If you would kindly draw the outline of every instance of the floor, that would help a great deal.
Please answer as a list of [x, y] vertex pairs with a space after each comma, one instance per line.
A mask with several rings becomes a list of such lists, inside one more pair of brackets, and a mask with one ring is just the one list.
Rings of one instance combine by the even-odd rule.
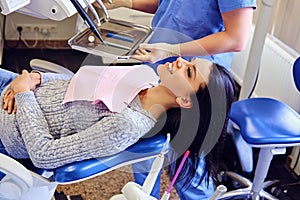
[[[22, 69], [26, 69], [30, 70], [29, 61], [34, 58], [46, 59], [46, 60], [51, 61], [69, 68], [71, 71], [76, 72], [82, 64], [101, 64], [102, 61], [98, 58], [88, 55], [84, 53], [68, 49], [55, 50], [51, 49], [22, 49], [6, 48], [3, 54], [3, 61], [1, 67], [7, 69], [17, 72], [21, 72]], [[130, 170], [130, 166], [117, 170], [116, 170], [102, 176], [91, 179], [83, 182], [70, 185], [61, 185], [57, 188], [57, 192], [55, 194], [55, 200], [61, 200], [69, 199], [78, 200], [106, 200], [115, 194], [118, 194], [126, 182], [133, 180], [132, 174]], [[279, 184], [271, 188], [270, 191], [281, 200], [300, 200], [300, 177], [293, 177], [286, 166], [287, 158], [288, 153], [282, 156], [277, 156], [274, 158], [269, 172], [268, 179], [276, 179], [280, 180]], [[161, 193], [166, 189], [170, 183], [166, 175], [164, 170], [161, 181], [162, 183]], [[175, 190], [172, 190], [172, 194], [170, 199], [179, 199]], [[230, 183], [226, 183], [230, 187]]]
[[[58, 186], [57, 191], [55, 194], [55, 200], [65, 200], [67, 195], [71, 200], [107, 200], [114, 195], [119, 194], [123, 186], [129, 181], [133, 181], [133, 177], [130, 166], [128, 166], [113, 171], [103, 175], [91, 179], [83, 182], [70, 185], [62, 185]], [[166, 175], [165, 169], [162, 174], [161, 181], [161, 197], [168, 188], [170, 182]], [[171, 190], [170, 200], [179, 200], [179, 198], [174, 188]]]

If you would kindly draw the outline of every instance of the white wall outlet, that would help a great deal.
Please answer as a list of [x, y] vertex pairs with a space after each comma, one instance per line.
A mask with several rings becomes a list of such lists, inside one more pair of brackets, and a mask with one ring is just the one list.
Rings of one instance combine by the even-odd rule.
[[35, 33], [35, 32], [43, 34], [46, 33], [57, 33], [57, 25], [55, 24], [16, 24], [15, 26], [18, 31], [18, 27], [20, 27], [22, 28], [22, 32], [27, 33]]

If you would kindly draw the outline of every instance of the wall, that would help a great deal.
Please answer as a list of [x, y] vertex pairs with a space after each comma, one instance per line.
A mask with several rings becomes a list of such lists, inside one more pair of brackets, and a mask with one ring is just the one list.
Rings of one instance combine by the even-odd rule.
[[[280, 39], [283, 42], [298, 52], [300, 52], [300, 26], [299, 19], [300, 5], [300, 1], [298, 0], [277, 0], [276, 4], [273, 9], [273, 14], [272, 21], [269, 28], [269, 33]], [[258, 20], [258, 14], [262, 0], [257, 0], [257, 8], [254, 13], [254, 22]]]
[[41, 33], [37, 34], [35, 32], [27, 33], [23, 32], [22, 37], [27, 40], [36, 40], [34, 39], [43, 40], [45, 39], [50, 40], [66, 40], [73, 36], [75, 33], [76, 17], [75, 15], [62, 21], [57, 21], [46, 19], [40, 19], [28, 16], [18, 13], [13, 13], [6, 16], [6, 24], [5, 31], [6, 39], [11, 40], [17, 40], [18, 38], [18, 34], [16, 24], [34, 24], [38, 25], [43, 24], [55, 24], [58, 30], [54, 33], [50, 33], [50, 35], [46, 37], [44, 35], [40, 34]]
[[283, 42], [295, 49], [296, 51], [300, 52], [300, 26], [299, 19], [300, 5], [300, 1], [298, 0], [279, 0], [278, 3], [277, 8], [274, 14], [274, 21], [275, 21], [273, 33], [276, 37], [280, 38]]
[[[56, 21], [45, 19], [39, 19], [18, 13], [13, 13], [8, 15], [6, 21], [5, 34], [6, 32], [6, 39], [11, 40], [18, 40], [17, 24], [37, 24], [35, 25], [46, 24], [50, 25], [52, 24], [56, 25], [57, 29], [56, 33], [50, 33], [50, 35], [46, 37], [41, 34], [36, 34], [35, 32], [29, 33], [23, 33], [22, 37], [27, 40], [37, 40], [35, 39], [42, 40], [46, 39], [49, 40], [67, 40], [75, 34], [76, 30], [76, 25], [77, 15], [75, 15], [70, 18], [66, 19], [62, 21]], [[129, 21], [140, 24], [149, 25], [151, 24], [151, 20], [153, 15], [129, 9], [124, 8], [120, 8], [109, 11], [111, 18]]]
[[[294, 50], [274, 36], [268, 34], [265, 43], [262, 54], [260, 65], [260, 69], [257, 84], [253, 93], [252, 97], [269, 97], [277, 99], [282, 101], [286, 103], [295, 109], [295, 110], [300, 111], [300, 95], [295, 86], [293, 81], [292, 74], [292, 65], [295, 60], [300, 54]], [[235, 53], [232, 64], [231, 68], [231, 72], [233, 76], [240, 86], [243, 84], [243, 78], [247, 64], [247, 59], [248, 57], [252, 39], [252, 36], [249, 41], [248, 45], [245, 51], [239, 53]]]
[[[255, 90], [253, 96], [263, 96], [274, 97], [287, 103], [300, 112], [300, 100], [299, 93], [297, 92], [293, 83], [290, 70], [294, 60], [300, 55], [297, 49], [298, 47], [296, 40], [300, 40], [299, 31], [300, 23], [295, 23], [299, 20], [295, 17], [295, 13], [300, 11], [300, 0], [278, 0], [273, 9], [273, 13], [269, 29], [269, 33], [267, 36], [262, 55], [261, 63], [258, 82]], [[253, 25], [251, 38], [249, 40], [246, 50], [240, 53], [235, 53], [231, 69], [231, 71], [236, 81], [241, 85], [243, 84], [243, 78], [245, 71], [254, 29]], [[260, 10], [261, 0], [257, 0], [257, 8], [254, 13], [254, 22], [260, 19], [258, 17]], [[288, 87], [291, 90], [287, 90]], [[286, 28], [279, 28], [284, 27]]]

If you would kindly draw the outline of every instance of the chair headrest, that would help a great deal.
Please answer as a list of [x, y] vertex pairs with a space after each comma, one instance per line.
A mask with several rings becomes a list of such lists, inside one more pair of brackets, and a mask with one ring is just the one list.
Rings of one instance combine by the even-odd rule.
[[294, 63], [293, 68], [293, 76], [296, 87], [300, 93], [300, 57], [298, 57]]

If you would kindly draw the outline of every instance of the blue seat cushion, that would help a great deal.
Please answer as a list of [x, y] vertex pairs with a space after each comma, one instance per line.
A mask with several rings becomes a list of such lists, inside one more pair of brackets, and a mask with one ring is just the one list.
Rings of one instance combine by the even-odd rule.
[[239, 126], [241, 134], [243, 138], [247, 143], [255, 145], [278, 144], [287, 144], [300, 143], [300, 118], [299, 114], [287, 105], [281, 102], [274, 99], [268, 98], [251, 98], [249, 99], [241, 100], [233, 103], [229, 116], [232, 121]]
[[103, 172], [103, 171], [110, 170], [115, 167], [131, 161], [134, 160], [144, 159], [145, 157], [149, 157], [158, 155], [162, 150], [166, 140], [166, 137], [162, 135], [155, 135], [155, 136], [147, 138], [140, 139], [137, 143], [129, 147], [124, 151], [111, 156], [103, 157], [95, 159], [90, 159], [86, 160], [65, 165], [61, 167], [54, 169], [54, 181], [59, 183], [63, 183], [75, 181], [89, 177]]

